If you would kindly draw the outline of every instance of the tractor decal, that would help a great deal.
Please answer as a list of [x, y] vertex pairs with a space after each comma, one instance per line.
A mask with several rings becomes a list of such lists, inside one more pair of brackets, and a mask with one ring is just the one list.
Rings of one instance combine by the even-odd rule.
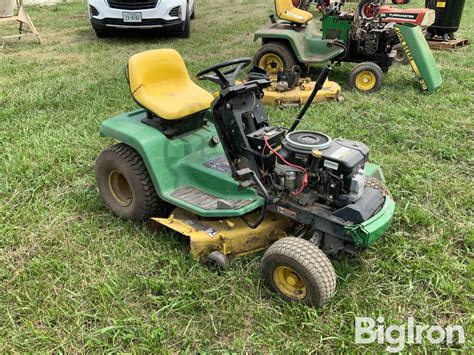
[[405, 52], [411, 66], [412, 67], [415, 74], [419, 81], [423, 91], [427, 91], [429, 89], [428, 88], [420, 72], [416, 63], [415, 62], [407, 43], [401, 31], [398, 27], [394, 27], [398, 38]]

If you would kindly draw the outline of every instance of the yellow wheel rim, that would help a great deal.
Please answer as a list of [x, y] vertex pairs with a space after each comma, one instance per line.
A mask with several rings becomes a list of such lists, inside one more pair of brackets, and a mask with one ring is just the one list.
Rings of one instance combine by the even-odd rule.
[[283, 70], [284, 68], [283, 60], [277, 55], [272, 53], [268, 53], [270, 54], [265, 54], [259, 61], [258, 66], [263, 69], [264, 69], [270, 74], [277, 74], [278, 72]]
[[368, 91], [375, 87], [377, 80], [376, 75], [372, 72], [367, 70], [359, 72], [356, 77], [355, 84], [358, 89], [362, 91]]
[[109, 175], [108, 181], [109, 189], [113, 197], [119, 205], [126, 207], [132, 203], [133, 197], [133, 193], [129, 183], [125, 176], [120, 172], [114, 169]]
[[289, 267], [285, 266], [279, 266], [274, 269], [273, 277], [275, 284], [280, 291], [285, 295], [290, 298], [297, 300], [301, 300], [306, 297], [307, 291], [305, 284], [302, 278], [294, 270]]

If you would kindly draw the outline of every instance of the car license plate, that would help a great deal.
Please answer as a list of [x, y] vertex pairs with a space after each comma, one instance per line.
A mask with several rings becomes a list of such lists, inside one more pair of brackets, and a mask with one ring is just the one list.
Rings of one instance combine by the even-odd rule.
[[129, 23], [138, 23], [142, 22], [142, 16], [140, 12], [123, 12], [123, 21]]

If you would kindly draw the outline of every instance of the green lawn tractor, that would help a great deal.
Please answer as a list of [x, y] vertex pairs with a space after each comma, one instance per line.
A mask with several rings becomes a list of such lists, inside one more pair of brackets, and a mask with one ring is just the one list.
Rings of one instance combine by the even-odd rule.
[[[262, 260], [262, 275], [267, 284], [287, 301], [299, 301], [317, 307], [324, 303], [335, 293], [336, 275], [328, 257], [344, 252], [358, 253], [380, 238], [389, 227], [396, 206], [385, 185], [381, 167], [369, 162], [369, 148], [363, 143], [341, 138], [333, 139], [322, 133], [309, 130], [295, 130], [310, 105], [306, 103], [290, 129], [271, 125], [262, 102], [262, 89], [271, 84], [268, 75], [258, 68], [253, 68], [246, 81], [236, 81], [237, 75], [252, 62], [250, 58], [236, 59], [214, 65], [197, 73], [199, 80], [209, 80], [221, 86], [216, 98], [190, 79], [184, 62], [179, 53], [171, 49], [159, 49], [139, 53], [129, 59], [127, 73], [132, 96], [141, 108], [106, 120], [101, 125], [100, 134], [120, 142], [104, 150], [97, 159], [95, 169], [97, 184], [104, 203], [116, 216], [137, 221], [151, 220], [155, 225], [167, 227], [189, 238], [191, 255], [197, 259], [223, 269], [229, 264], [229, 257], [267, 249]], [[326, 79], [330, 70], [329, 65], [321, 73], [313, 93], [313, 98]]]
[[383, 6], [384, 0], [362, 0], [355, 11], [342, 12], [343, 1], [317, 0], [317, 8], [322, 14], [320, 25], [322, 30], [317, 29], [311, 13], [295, 7], [292, 0], [275, 0], [276, 19], [275, 15], [270, 16], [272, 22], [255, 32], [254, 40], [262, 40], [262, 45], [253, 58], [255, 64], [274, 75], [283, 70], [290, 70], [297, 66], [304, 72], [309, 66], [326, 62], [332, 58], [339, 62], [358, 63], [349, 74], [349, 87], [368, 93], [377, 91], [381, 86], [383, 77], [395, 60], [406, 63], [405, 53], [394, 28], [395, 24], [407, 23], [426, 27], [434, 22], [434, 11], [429, 9], [398, 9], [388, 6]]

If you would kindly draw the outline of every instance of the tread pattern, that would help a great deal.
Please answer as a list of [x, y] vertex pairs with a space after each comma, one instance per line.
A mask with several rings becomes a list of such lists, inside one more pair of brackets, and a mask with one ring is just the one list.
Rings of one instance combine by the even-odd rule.
[[285, 237], [274, 243], [266, 252], [262, 260], [262, 269], [268, 260], [278, 256], [282, 256], [294, 260], [303, 268], [307, 271], [307, 275], [311, 278], [311, 282], [317, 286], [318, 291], [317, 299], [311, 299], [311, 294], [309, 300], [304, 301], [312, 305], [321, 306], [335, 293], [336, 285], [336, 275], [333, 267], [327, 256], [314, 244], [302, 238], [290, 237]]
[[119, 143], [105, 148], [104, 152], [111, 152], [117, 155], [130, 166], [140, 183], [140, 188], [143, 193], [143, 200], [140, 215], [135, 216], [137, 220], [144, 220], [158, 215], [164, 211], [168, 204], [159, 198], [155, 190], [147, 169], [143, 160], [139, 153], [130, 146], [124, 143]]
[[383, 196], [387, 196], [391, 198], [392, 198], [391, 192], [389, 190], [381, 181], [374, 177], [368, 176], [367, 176], [365, 180], [365, 187], [368, 187], [381, 191]]

